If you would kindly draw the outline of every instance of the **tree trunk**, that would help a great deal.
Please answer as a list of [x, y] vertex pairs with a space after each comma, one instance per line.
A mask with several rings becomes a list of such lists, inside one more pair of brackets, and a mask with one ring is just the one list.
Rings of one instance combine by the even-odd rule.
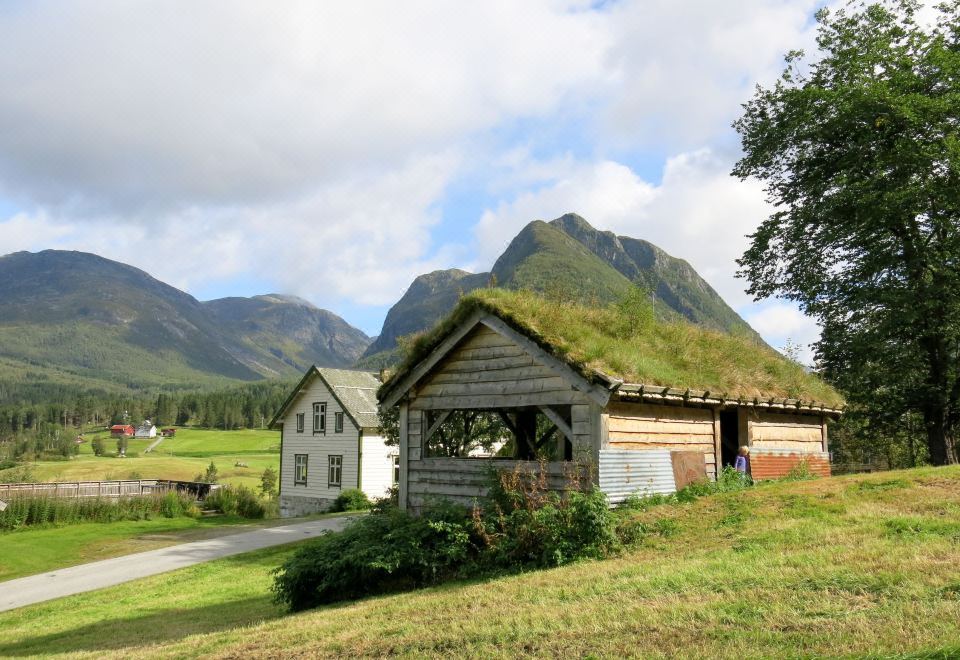
[[924, 412], [924, 418], [927, 435], [927, 443], [931, 464], [939, 466], [957, 463], [953, 439], [947, 425], [945, 412], [938, 406], [934, 405], [927, 408]]

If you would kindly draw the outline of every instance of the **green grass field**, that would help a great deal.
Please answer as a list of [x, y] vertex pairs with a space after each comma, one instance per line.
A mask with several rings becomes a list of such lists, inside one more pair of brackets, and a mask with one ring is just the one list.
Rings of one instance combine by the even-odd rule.
[[175, 437], [165, 439], [150, 453], [143, 453], [152, 440], [129, 440], [128, 452], [137, 454], [122, 458], [111, 456], [95, 457], [92, 450], [92, 440], [98, 436], [104, 439], [106, 450], [112, 455], [116, 450], [116, 440], [103, 431], [90, 432], [83, 434], [87, 441], [79, 446], [79, 455], [69, 460], [59, 461], [40, 461], [32, 464], [33, 478], [38, 481], [111, 480], [133, 478], [189, 480], [204, 472], [211, 461], [218, 467], [219, 482], [257, 488], [261, 473], [269, 466], [279, 469], [279, 432], [267, 430], [250, 430], [224, 431], [209, 429], [179, 428]]
[[637, 515], [661, 530], [619, 558], [373, 598], [286, 616], [269, 598], [270, 572], [292, 550], [281, 548], [222, 560], [108, 589], [0, 614], [0, 656], [71, 654], [78, 656], [197, 657], [463, 656], [484, 657], [803, 657], [826, 656], [943, 658], [960, 656], [960, 466], [775, 484], [704, 498], [689, 504], [663, 505]]

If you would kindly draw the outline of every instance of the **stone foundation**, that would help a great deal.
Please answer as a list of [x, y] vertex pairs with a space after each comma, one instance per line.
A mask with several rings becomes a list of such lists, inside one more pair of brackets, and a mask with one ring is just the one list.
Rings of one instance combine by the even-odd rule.
[[280, 511], [281, 517], [286, 518], [303, 516], [326, 511], [332, 506], [334, 500], [327, 498], [323, 498], [285, 495], [281, 495], [279, 499]]

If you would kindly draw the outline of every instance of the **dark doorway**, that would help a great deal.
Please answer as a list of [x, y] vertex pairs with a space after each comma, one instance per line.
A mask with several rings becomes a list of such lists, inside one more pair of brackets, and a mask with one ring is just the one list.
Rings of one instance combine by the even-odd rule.
[[738, 414], [736, 409], [726, 410], [720, 412], [721, 450], [721, 467], [730, 465], [734, 465], [739, 447], [739, 439], [738, 435], [739, 431]]

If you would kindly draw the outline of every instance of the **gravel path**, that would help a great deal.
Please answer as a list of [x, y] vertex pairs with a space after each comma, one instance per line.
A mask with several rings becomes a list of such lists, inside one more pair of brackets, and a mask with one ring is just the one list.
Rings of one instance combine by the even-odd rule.
[[326, 531], [336, 531], [343, 528], [352, 517], [337, 517], [279, 526], [187, 543], [80, 565], [0, 583], [0, 612], [44, 601], [112, 586], [133, 580], [237, 554], [315, 537]]

